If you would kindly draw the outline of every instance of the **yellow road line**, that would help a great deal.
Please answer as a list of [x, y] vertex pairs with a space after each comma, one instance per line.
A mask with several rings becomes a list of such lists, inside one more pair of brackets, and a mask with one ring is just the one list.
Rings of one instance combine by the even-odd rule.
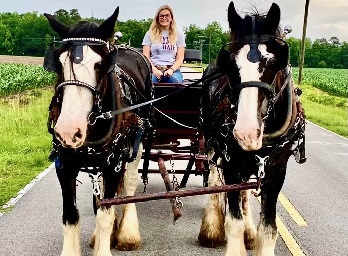
[[304, 227], [308, 227], [308, 225], [304, 218], [302, 216], [296, 209], [293, 205], [288, 199], [281, 191], [278, 196], [278, 199], [279, 201], [292, 218], [297, 224], [299, 226]]
[[292, 254], [294, 256], [305, 256], [304, 252], [302, 250], [296, 241], [286, 227], [279, 217], [278, 215], [276, 216], [276, 220], [278, 231], [278, 232], [284, 241], [289, 250]]
[[[282, 238], [284, 242], [288, 248], [290, 252], [293, 256], [306, 256], [296, 241], [286, 227], [277, 214], [276, 217], [276, 221], [278, 232]], [[261, 199], [260, 197], [256, 197], [260, 204], [261, 203]]]

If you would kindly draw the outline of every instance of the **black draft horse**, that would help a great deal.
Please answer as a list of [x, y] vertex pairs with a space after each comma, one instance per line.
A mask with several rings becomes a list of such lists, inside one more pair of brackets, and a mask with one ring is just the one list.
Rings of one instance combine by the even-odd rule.
[[250, 177], [256, 178], [259, 185], [257, 192], [261, 197], [261, 206], [260, 219], [257, 230], [253, 223], [249, 202], [250, 191], [231, 192], [227, 193], [228, 211], [224, 214], [224, 197], [218, 194], [212, 195], [203, 216], [201, 228], [198, 240], [204, 246], [213, 247], [227, 239], [227, 247], [226, 256], [237, 256], [246, 255], [246, 249], [255, 249], [255, 256], [273, 256], [277, 237], [276, 212], [277, 197], [282, 187], [285, 178], [288, 159], [293, 153], [298, 162], [304, 162], [304, 113], [298, 98], [300, 93], [299, 89], [295, 88], [291, 76], [291, 70], [288, 64], [289, 52], [288, 45], [283, 39], [279, 26], [280, 18], [280, 8], [274, 2], [266, 15], [256, 14], [245, 15], [243, 19], [236, 11], [232, 1], [228, 9], [228, 17], [231, 40], [219, 53], [216, 63], [209, 66], [204, 75], [219, 71], [224, 76], [204, 83], [201, 108], [201, 122], [208, 148], [212, 149], [209, 155], [211, 170], [209, 185], [212, 186], [220, 184], [224, 179], [226, 184], [239, 184], [248, 181]]
[[125, 205], [122, 220], [118, 223], [114, 206], [102, 207], [98, 203], [100, 198], [113, 198], [123, 184], [122, 192], [129, 196], [134, 195], [138, 182], [138, 172], [137, 167], [141, 157], [142, 149], [141, 139], [150, 117], [150, 108], [146, 106], [129, 111], [126, 107], [143, 103], [151, 99], [152, 89], [150, 65], [146, 57], [131, 48], [116, 46], [108, 41], [112, 36], [119, 11], [118, 6], [114, 13], [100, 25], [94, 23], [82, 21], [71, 27], [65, 25], [49, 14], [45, 14], [53, 30], [57, 32], [62, 39], [60, 48], [47, 50], [43, 66], [48, 70], [58, 73], [58, 79], [55, 89], [55, 94], [52, 99], [48, 124], [49, 130], [53, 135], [53, 150], [51, 155], [55, 162], [57, 175], [61, 186], [63, 199], [63, 213], [62, 217], [64, 240], [61, 256], [77, 256], [81, 255], [79, 236], [80, 231], [79, 214], [76, 204], [76, 178], [80, 170], [90, 174], [93, 184], [93, 192], [95, 199], [96, 225], [91, 242], [96, 256], [111, 256], [110, 247], [117, 245], [118, 250], [133, 250], [140, 246], [141, 238], [135, 204]]

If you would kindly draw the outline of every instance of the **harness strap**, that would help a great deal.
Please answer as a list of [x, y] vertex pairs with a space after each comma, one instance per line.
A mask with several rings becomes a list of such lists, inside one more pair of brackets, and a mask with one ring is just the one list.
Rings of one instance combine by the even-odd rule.
[[194, 127], [183, 124], [179, 122], [173, 118], [164, 113], [157, 108], [155, 107], [153, 108], [159, 113], [166, 117], [168, 119], [182, 127], [190, 129], [196, 129], [199, 127]]
[[272, 93], [273, 93], [273, 86], [267, 83], [258, 81], [249, 81], [247, 82], [243, 82], [233, 87], [233, 90], [240, 90], [247, 87], [257, 87], [266, 89]]
[[286, 72], [287, 77], [286, 78], [282, 86], [277, 94], [274, 98], [274, 102], [275, 102], [279, 99], [280, 95], [285, 88], [289, 82], [291, 77], [290, 74], [292, 72]]

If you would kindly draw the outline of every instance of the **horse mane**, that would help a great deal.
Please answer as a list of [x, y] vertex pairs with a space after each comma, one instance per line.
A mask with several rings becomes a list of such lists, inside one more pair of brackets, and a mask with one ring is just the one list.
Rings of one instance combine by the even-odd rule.
[[72, 26], [67, 35], [67, 38], [72, 37], [70, 38], [76, 37], [76, 38], [80, 37], [99, 38], [100, 38], [100, 35], [98, 35], [97, 29], [99, 26], [97, 23], [85, 21], [81, 21]]

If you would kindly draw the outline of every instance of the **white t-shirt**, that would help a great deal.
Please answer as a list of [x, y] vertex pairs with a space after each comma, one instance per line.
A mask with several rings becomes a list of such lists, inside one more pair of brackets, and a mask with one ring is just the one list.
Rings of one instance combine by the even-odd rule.
[[167, 30], [163, 31], [162, 32], [162, 38], [161, 43], [155, 43], [151, 42], [150, 36], [150, 32], [148, 30], [143, 39], [142, 45], [150, 45], [150, 55], [151, 61], [155, 66], [160, 65], [173, 65], [176, 59], [177, 49], [179, 47], [186, 47], [185, 39], [184, 35], [180, 32], [178, 30], [178, 38], [176, 44], [172, 45], [173, 44], [169, 44], [169, 39], [168, 37], [169, 31]]

